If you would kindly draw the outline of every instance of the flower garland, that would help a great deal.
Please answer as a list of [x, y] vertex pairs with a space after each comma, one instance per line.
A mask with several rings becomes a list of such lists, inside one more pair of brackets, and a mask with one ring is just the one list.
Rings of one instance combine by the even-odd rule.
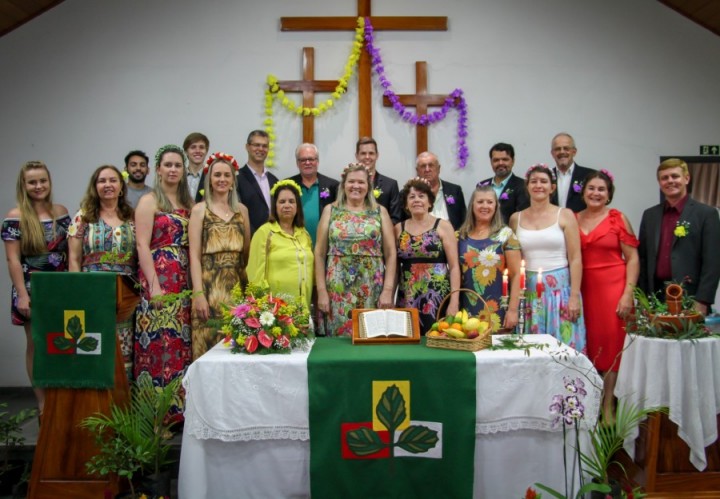
[[228, 163], [232, 167], [234, 175], [238, 175], [239, 171], [239, 165], [236, 159], [232, 155], [222, 152], [216, 152], [209, 156], [203, 169], [203, 173], [207, 174], [211, 165], [215, 162], [220, 160]]
[[370, 19], [366, 17], [365, 24], [365, 48], [370, 56], [372, 65], [378, 76], [380, 84], [384, 90], [384, 94], [392, 104], [393, 108], [400, 118], [415, 125], [430, 125], [443, 120], [451, 108], [456, 108], [458, 112], [458, 129], [457, 133], [458, 139], [458, 156], [459, 168], [465, 168], [469, 155], [466, 139], [468, 135], [467, 128], [467, 105], [461, 89], [455, 89], [446, 99], [440, 111], [420, 115], [407, 109], [400, 101], [399, 97], [392, 89], [392, 85], [386, 75], [379, 49], [374, 46], [374, 31]]
[[288, 186], [294, 189], [299, 196], [302, 197], [302, 191], [300, 187], [296, 182], [291, 179], [286, 179], [279, 181], [274, 184], [270, 191], [270, 196], [274, 196], [278, 189], [284, 186]]
[[311, 108], [296, 104], [279, 88], [277, 76], [271, 74], [266, 77], [267, 86], [265, 90], [265, 113], [266, 117], [264, 121], [265, 129], [269, 136], [269, 150], [266, 165], [270, 167], [274, 166], [275, 151], [274, 153], [276, 135], [274, 131], [273, 110], [273, 104], [277, 100], [290, 112], [294, 113], [299, 117], [313, 116], [317, 117], [334, 107], [336, 101], [340, 99], [346, 92], [359, 60], [363, 44], [363, 34], [365, 30], [365, 18], [358, 17], [352, 51], [345, 65], [344, 75], [339, 79], [335, 90], [328, 99]]

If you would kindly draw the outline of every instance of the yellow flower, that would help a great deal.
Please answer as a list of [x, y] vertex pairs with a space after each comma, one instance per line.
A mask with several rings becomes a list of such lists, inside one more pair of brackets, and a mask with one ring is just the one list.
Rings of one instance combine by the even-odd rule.
[[204, 189], [200, 189], [199, 192], [201, 196], [204, 196], [205, 195], [205, 191]]
[[379, 189], [377, 188], [373, 190], [373, 194], [376, 199], [379, 198], [382, 193], [383, 192]]
[[684, 226], [677, 226], [674, 231], [674, 235], [677, 237], [685, 237], [687, 234], [687, 232]]
[[122, 171], [121, 174], [124, 181], [127, 181], [129, 178], [129, 173], [126, 171]]

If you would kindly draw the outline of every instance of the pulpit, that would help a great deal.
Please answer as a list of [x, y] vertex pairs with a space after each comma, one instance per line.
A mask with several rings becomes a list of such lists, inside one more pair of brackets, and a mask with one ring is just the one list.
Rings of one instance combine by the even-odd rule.
[[[83, 419], [96, 413], [108, 413], [112, 404], [124, 405], [130, 402], [129, 385], [123, 364], [122, 352], [113, 327], [111, 344], [114, 344], [114, 371], [114, 385], [107, 388], [80, 388], [50, 387], [45, 389], [45, 402], [37, 445], [35, 452], [29, 489], [27, 497], [37, 499], [71, 497], [76, 499], [104, 497], [106, 490], [118, 493], [118, 477], [100, 477], [87, 474], [85, 464], [97, 451], [93, 436], [86, 430], [77, 426]], [[115, 315], [113, 323], [125, 321], [132, 315], [139, 300], [139, 296], [132, 280], [126, 276], [104, 273], [57, 273], [51, 277], [52, 283], [42, 278], [36, 283], [33, 274], [33, 316], [37, 317], [45, 311], [47, 306], [39, 296], [44, 286], [50, 286], [58, 290], [92, 293], [96, 286], [113, 288], [104, 292], [115, 295]], [[42, 338], [49, 332], [36, 329], [36, 319], [32, 322], [36, 356], [48, 353]], [[88, 302], [75, 307], [71, 297], [68, 306], [72, 312], [87, 306]], [[92, 321], [88, 319], [88, 331], [92, 329]], [[98, 282], [87, 283], [100, 277]]]

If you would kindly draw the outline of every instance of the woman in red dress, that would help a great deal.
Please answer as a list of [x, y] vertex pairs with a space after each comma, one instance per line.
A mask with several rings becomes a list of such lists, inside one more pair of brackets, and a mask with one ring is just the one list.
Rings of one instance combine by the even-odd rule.
[[625, 336], [625, 319], [633, 307], [633, 290], [637, 282], [639, 272], [638, 241], [627, 218], [619, 211], [608, 207], [614, 195], [613, 176], [606, 170], [601, 170], [590, 174], [585, 178], [582, 193], [587, 208], [577, 214], [580, 231], [583, 268], [582, 291], [587, 337], [587, 354], [599, 372], [604, 373], [603, 417], [608, 421], [614, 420], [613, 394]]

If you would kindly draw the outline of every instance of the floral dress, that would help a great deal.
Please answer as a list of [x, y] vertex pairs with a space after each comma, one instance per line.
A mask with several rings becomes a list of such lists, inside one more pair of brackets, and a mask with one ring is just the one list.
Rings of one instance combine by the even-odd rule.
[[440, 235], [437, 230], [440, 219], [437, 220], [431, 229], [419, 235], [413, 235], [405, 230], [405, 222], [401, 222], [401, 230], [398, 240], [398, 263], [400, 267], [400, 277], [397, 306], [402, 307], [417, 308], [420, 314], [421, 330], [423, 335], [429, 331], [435, 320], [441, 302], [450, 291], [449, 271], [445, 254]]
[[[182, 292], [190, 289], [188, 270], [188, 234], [187, 230], [189, 210], [179, 209], [169, 213], [159, 212], [155, 214], [150, 247], [158, 282], [148, 283], [140, 268], [139, 275], [143, 290], [143, 297], [136, 312], [134, 372], [136, 380], [141, 376], [150, 376], [155, 386], [164, 387], [176, 377], [183, 376], [192, 359], [191, 339], [190, 300], [188, 296], [168, 302], [157, 308], [150, 304], [151, 286], [159, 286], [165, 294]], [[175, 420], [182, 420], [182, 406], [174, 406], [170, 411]]]
[[326, 319], [325, 330], [327, 336], [352, 336], [351, 311], [356, 308], [376, 308], [384, 281], [384, 266], [380, 209], [356, 212], [332, 206], [328, 232], [328, 249], [326, 267], [326, 284], [330, 305], [330, 316]]
[[[82, 253], [81, 272], [115, 272], [135, 277], [137, 272], [137, 255], [134, 224], [132, 220], [124, 222], [117, 227], [113, 227], [101, 219], [94, 223], [87, 223], [82, 220], [83, 213], [81, 209], [76, 213], [68, 230], [68, 236], [82, 240]], [[130, 316], [126, 321], [116, 323], [116, 333], [121, 347], [126, 375], [132, 380], [133, 349], [134, 335], [134, 316]]]
[[[31, 290], [31, 274], [35, 271], [67, 271], [67, 255], [68, 251], [67, 236], [67, 230], [70, 223], [70, 216], [66, 214], [52, 220], [40, 220], [44, 231], [48, 252], [43, 254], [30, 256], [22, 255], [21, 260], [24, 282], [29, 295]], [[8, 218], [3, 221], [1, 232], [2, 241], [21, 241], [20, 222], [19, 218]], [[17, 291], [13, 285], [11, 295], [11, 320], [13, 325], [23, 325], [28, 320], [17, 310], [18, 296]]]

